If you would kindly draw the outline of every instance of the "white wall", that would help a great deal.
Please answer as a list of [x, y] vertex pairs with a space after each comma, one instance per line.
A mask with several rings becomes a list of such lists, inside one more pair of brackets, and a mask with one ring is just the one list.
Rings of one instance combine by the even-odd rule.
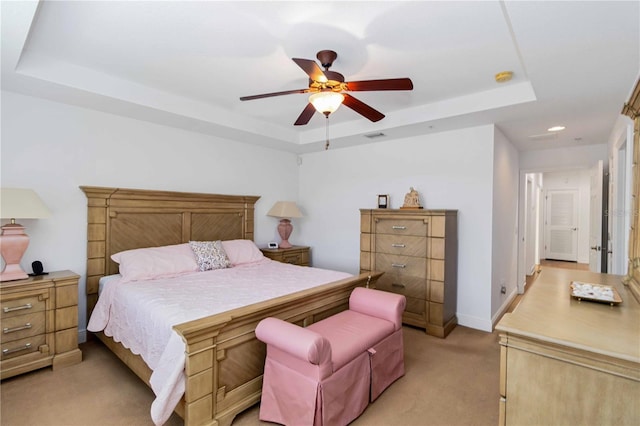
[[359, 243], [360, 221], [359, 208], [377, 208], [377, 194], [390, 194], [390, 208], [398, 208], [402, 205], [404, 196], [412, 185], [420, 192], [422, 205], [428, 209], [458, 209], [458, 286], [457, 315], [460, 324], [491, 331], [491, 261], [492, 222], [493, 148], [494, 126], [489, 125], [398, 140], [384, 141], [368, 145], [306, 154], [301, 157], [299, 202], [309, 216], [297, 221], [292, 241], [312, 246], [313, 266], [328, 267], [353, 273], [359, 270]]
[[607, 146], [604, 142], [602, 144], [594, 145], [579, 146], [567, 148], [545, 150], [525, 151], [519, 153], [519, 162], [521, 171], [530, 172], [552, 171], [563, 170], [574, 168], [588, 168], [593, 167], [599, 160], [603, 160], [605, 169], [608, 167]]
[[[497, 315], [503, 311], [517, 291], [518, 220], [518, 178], [519, 174], [518, 151], [496, 127], [494, 142], [493, 177], [492, 255], [491, 291], [490, 293], [492, 322], [496, 320]], [[503, 284], [506, 288], [506, 293], [502, 295], [501, 290]]]
[[264, 215], [276, 200], [296, 200], [298, 192], [298, 167], [295, 155], [163, 126], [2, 91], [1, 166], [1, 183], [3, 187], [27, 187], [35, 190], [53, 213], [47, 220], [21, 220], [32, 240], [22, 262], [23, 268], [30, 273], [32, 260], [41, 260], [46, 270], [70, 269], [82, 276], [79, 292], [80, 308], [79, 327], [83, 333], [86, 323], [85, 313], [86, 223], [86, 198], [78, 186], [83, 185], [231, 194], [258, 195], [262, 197], [256, 204], [255, 241], [262, 244], [275, 239], [277, 220]]

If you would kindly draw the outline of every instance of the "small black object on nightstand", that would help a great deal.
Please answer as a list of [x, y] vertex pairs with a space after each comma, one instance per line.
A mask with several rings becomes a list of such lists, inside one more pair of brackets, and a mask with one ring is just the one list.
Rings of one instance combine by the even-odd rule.
[[31, 276], [35, 276], [46, 275], [49, 273], [47, 272], [43, 272], [43, 267], [42, 262], [38, 261], [33, 261], [32, 264], [33, 273], [27, 275]]

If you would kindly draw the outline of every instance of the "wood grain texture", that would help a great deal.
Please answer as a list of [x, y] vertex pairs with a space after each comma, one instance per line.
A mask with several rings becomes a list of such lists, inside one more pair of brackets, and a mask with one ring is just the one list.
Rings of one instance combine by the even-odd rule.
[[48, 274], [15, 281], [4, 282], [0, 284], [0, 301], [3, 332], [0, 337], [1, 347], [3, 351], [0, 363], [0, 378], [6, 378], [47, 366], [60, 367], [81, 362], [82, 355], [78, 347], [78, 275], [70, 271], [57, 271]]
[[[255, 404], [260, 399], [265, 352], [265, 346], [255, 338], [255, 328], [259, 321], [267, 317], [276, 317], [302, 325], [307, 325], [346, 309], [351, 292], [355, 287], [373, 284], [382, 273], [368, 272], [358, 276], [181, 324], [173, 327], [185, 342], [186, 354], [185, 371], [186, 375], [185, 394], [175, 411], [183, 417], [186, 425], [229, 425], [237, 414]], [[254, 206], [259, 197], [90, 187], [81, 187], [86, 194], [90, 208], [88, 216], [88, 241], [87, 280], [87, 309], [92, 309], [97, 298], [97, 282], [101, 276], [117, 272], [117, 265], [110, 260], [111, 255], [121, 250], [186, 242], [190, 240], [205, 240], [253, 239]], [[147, 384], [152, 373], [143, 360], [99, 332], [97, 336]], [[294, 258], [301, 263], [309, 262], [309, 247], [304, 247]], [[104, 250], [96, 248], [96, 243], [104, 244]], [[104, 209], [104, 214], [96, 213], [96, 208]]]
[[453, 210], [423, 210], [361, 209], [360, 262], [360, 272], [375, 270], [386, 272], [377, 283], [379, 289], [405, 295], [407, 299], [407, 305], [403, 318], [404, 323], [423, 328], [429, 334], [444, 337], [454, 328], [457, 322], [456, 311], [457, 287], [457, 212]]
[[[550, 268], [544, 270], [513, 313], [506, 314], [495, 328], [500, 332], [501, 356], [500, 398], [504, 400], [504, 413], [500, 417], [503, 424], [572, 424], [591, 425], [614, 424], [637, 424], [640, 418], [640, 306], [631, 293], [621, 282], [620, 276]], [[572, 280], [615, 286], [624, 302], [616, 306], [572, 299], [567, 290]]]

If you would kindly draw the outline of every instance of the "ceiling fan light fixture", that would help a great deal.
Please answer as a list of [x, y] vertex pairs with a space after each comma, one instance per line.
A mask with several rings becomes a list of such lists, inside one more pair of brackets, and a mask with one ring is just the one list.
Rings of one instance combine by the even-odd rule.
[[340, 93], [336, 92], [328, 91], [323, 92], [319, 92], [314, 94], [309, 97], [309, 101], [314, 107], [317, 111], [323, 114], [328, 115], [336, 111], [342, 103], [344, 99], [344, 95]]

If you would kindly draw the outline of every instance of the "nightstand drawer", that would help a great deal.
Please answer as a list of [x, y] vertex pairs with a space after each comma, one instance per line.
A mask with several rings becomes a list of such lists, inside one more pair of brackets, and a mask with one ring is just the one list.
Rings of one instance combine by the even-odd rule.
[[287, 254], [283, 255], [282, 260], [283, 263], [295, 264], [298, 265], [302, 263], [302, 254], [300, 253], [290, 253], [292, 254]]
[[310, 248], [306, 246], [294, 246], [290, 248], [281, 248], [275, 249], [263, 248], [259, 249], [263, 252], [264, 256], [273, 260], [285, 263], [303, 266], [309, 266], [310, 262], [309, 255]]
[[[46, 339], [44, 333], [39, 335], [30, 337], [6, 343], [2, 343], [1, 348], [2, 349], [1, 356], [3, 361], [9, 359], [28, 354], [38, 352], [40, 347], [46, 344]], [[48, 353], [48, 348], [46, 352]]]
[[2, 332], [0, 335], [0, 342], [5, 343], [16, 340], [45, 333], [45, 312], [41, 311], [24, 315], [16, 316], [8, 318], [2, 321]]
[[1, 303], [1, 317], [4, 323], [5, 319], [29, 313], [45, 311], [46, 305], [46, 299], [48, 296], [48, 290], [47, 292], [28, 296], [23, 295], [14, 299], [12, 299], [10, 295], [3, 299]]

